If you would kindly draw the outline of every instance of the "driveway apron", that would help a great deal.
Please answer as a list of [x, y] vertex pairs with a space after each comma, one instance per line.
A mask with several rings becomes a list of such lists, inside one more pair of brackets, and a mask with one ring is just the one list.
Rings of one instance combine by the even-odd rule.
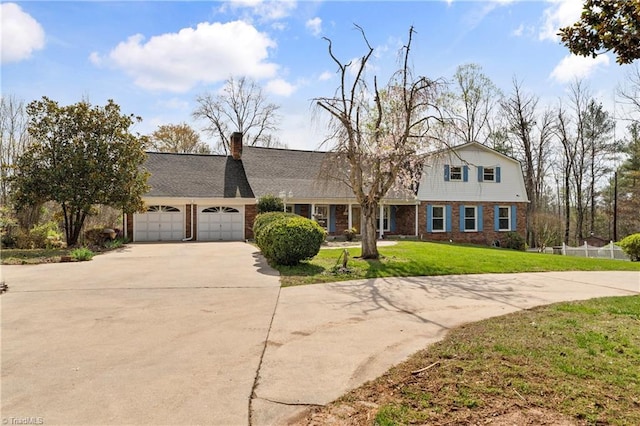
[[640, 293], [640, 272], [558, 272], [553, 273], [501, 274], [377, 279], [287, 288], [282, 290], [255, 392], [252, 417], [254, 425], [282, 425], [294, 421], [310, 406], [327, 404], [349, 390], [379, 376], [392, 366], [406, 359], [409, 355], [442, 338], [448, 330], [462, 324], [554, 302], [618, 295], [636, 295]]
[[5, 424], [109, 424], [200, 424], [245, 425], [249, 422], [249, 401], [279, 292], [279, 274], [269, 268], [253, 246], [243, 243], [133, 244], [119, 251], [97, 256], [91, 262], [2, 267], [3, 280], [9, 285], [9, 291], [0, 297], [2, 358], [1, 416]]

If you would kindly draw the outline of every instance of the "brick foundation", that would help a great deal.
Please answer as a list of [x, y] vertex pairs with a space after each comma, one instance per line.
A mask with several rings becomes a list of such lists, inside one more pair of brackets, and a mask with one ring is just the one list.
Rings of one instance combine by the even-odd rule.
[[255, 218], [257, 215], [257, 205], [245, 205], [245, 239], [254, 239], [253, 230], [253, 225]]

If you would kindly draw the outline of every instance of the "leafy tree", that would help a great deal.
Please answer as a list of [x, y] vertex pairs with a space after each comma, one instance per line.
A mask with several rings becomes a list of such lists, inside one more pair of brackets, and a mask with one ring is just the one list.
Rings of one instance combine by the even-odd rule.
[[14, 167], [17, 160], [24, 151], [30, 140], [27, 130], [27, 118], [23, 101], [18, 99], [13, 96], [2, 96], [0, 103], [0, 131], [1, 135], [0, 144], [0, 204], [5, 205], [9, 202], [10, 188], [10, 177], [12, 176]]
[[364, 221], [362, 229], [362, 257], [372, 259], [379, 258], [376, 239], [376, 214], [379, 210], [379, 203], [392, 188], [401, 189], [411, 188], [418, 178], [416, 171], [420, 169], [419, 153], [429, 141], [428, 133], [432, 110], [441, 84], [425, 77], [414, 77], [409, 65], [411, 45], [414, 28], [410, 27], [408, 41], [401, 51], [401, 65], [383, 89], [379, 88], [376, 75], [372, 81], [365, 78], [365, 70], [374, 51], [361, 27], [357, 27], [360, 31], [367, 47], [366, 53], [357, 61], [343, 63], [335, 56], [331, 40], [326, 38], [330, 57], [338, 67], [341, 82], [334, 96], [314, 99], [318, 107], [330, 114], [330, 125], [333, 132], [330, 138], [339, 164], [347, 170], [345, 180], [350, 186], [361, 208]]
[[130, 133], [130, 128], [135, 121], [140, 121], [139, 117], [121, 114], [120, 107], [110, 99], [104, 107], [92, 105], [84, 101], [68, 106], [62, 106], [46, 97], [27, 105], [28, 130], [34, 141], [19, 159], [14, 180], [16, 203], [18, 208], [45, 201], [53, 201], [59, 204], [63, 210], [66, 241], [69, 246], [76, 245], [83, 225], [93, 205], [110, 205], [131, 213], [144, 207], [141, 197], [148, 189], [146, 182], [148, 175], [141, 167], [145, 159], [144, 146], [147, 138]]
[[234, 132], [244, 133], [244, 143], [250, 146], [261, 146], [270, 147], [279, 145], [274, 135], [280, 118], [278, 114], [279, 106], [269, 103], [260, 86], [255, 81], [242, 77], [236, 80], [231, 76], [226, 82], [220, 94], [215, 95], [208, 93], [197, 97], [196, 101], [198, 105], [193, 114], [194, 118], [206, 121], [207, 125], [204, 130], [216, 139], [215, 150], [226, 154], [230, 153], [230, 135]]
[[571, 52], [577, 55], [594, 57], [605, 51], [613, 51], [616, 55], [618, 64], [630, 63], [640, 57], [640, 0], [585, 0], [582, 14], [579, 21], [568, 27], [561, 28], [559, 34], [563, 43], [568, 47]]
[[284, 204], [282, 199], [275, 196], [271, 194], [267, 194], [259, 198], [257, 204], [257, 212], [260, 214], [270, 212], [280, 212], [284, 211]]
[[152, 149], [162, 152], [181, 153], [210, 154], [212, 149], [205, 143], [201, 142], [199, 134], [186, 123], [176, 124], [160, 125], [150, 136], [150, 140]]

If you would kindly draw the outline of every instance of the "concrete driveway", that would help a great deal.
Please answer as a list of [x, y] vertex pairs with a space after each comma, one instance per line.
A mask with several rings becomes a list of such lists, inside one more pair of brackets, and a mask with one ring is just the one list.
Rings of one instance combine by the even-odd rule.
[[2, 402], [1, 416], [5, 424], [20, 424], [21, 420], [30, 419], [46, 424], [120, 425], [125, 424], [199, 424], [244, 425], [248, 423], [248, 404], [279, 292], [279, 276], [263, 262], [253, 246], [243, 243], [192, 243], [188, 244], [133, 244], [118, 252], [97, 256], [91, 262], [26, 266], [2, 266], [3, 278], [10, 287], [0, 298], [2, 321]]
[[309, 406], [328, 403], [346, 391], [376, 377], [412, 353], [441, 338], [452, 327], [472, 321], [558, 301], [640, 293], [640, 272], [582, 272], [515, 274], [379, 279], [279, 289], [277, 274], [265, 264], [252, 245], [241, 243], [134, 244], [119, 252], [99, 256], [90, 262], [1, 268], [10, 291], [0, 296], [2, 344], [2, 419], [13, 425], [27, 419], [48, 424], [122, 425], [133, 424], [279, 425], [294, 421]]

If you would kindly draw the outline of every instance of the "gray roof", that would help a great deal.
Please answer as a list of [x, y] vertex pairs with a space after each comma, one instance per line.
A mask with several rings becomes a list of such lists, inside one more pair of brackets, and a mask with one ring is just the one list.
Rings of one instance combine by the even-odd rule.
[[[164, 153], [147, 153], [146, 169], [151, 173], [149, 180], [151, 191], [146, 195], [154, 197], [167, 197], [256, 198], [269, 194], [278, 196], [281, 191], [292, 194], [294, 199], [308, 199], [355, 198], [349, 186], [338, 177], [345, 172], [331, 152], [308, 151], [244, 146], [241, 160], [233, 160], [231, 156]], [[402, 198], [395, 194], [389, 194], [388, 198]]]

